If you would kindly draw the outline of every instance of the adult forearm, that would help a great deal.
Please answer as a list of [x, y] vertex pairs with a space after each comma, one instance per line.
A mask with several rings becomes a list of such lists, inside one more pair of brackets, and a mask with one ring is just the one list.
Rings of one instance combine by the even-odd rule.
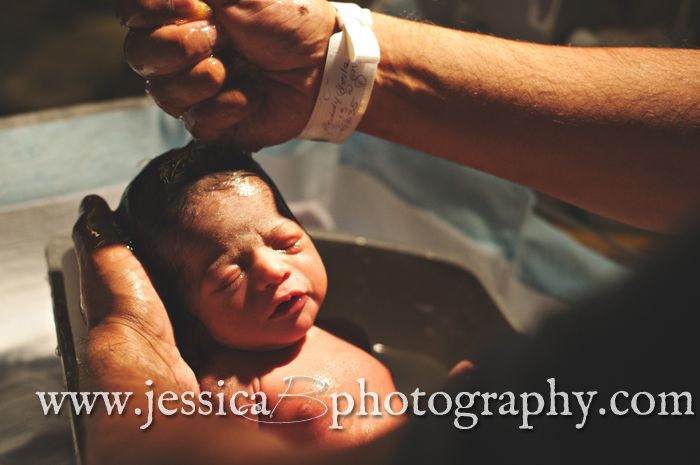
[[361, 131], [407, 145], [529, 186], [601, 214], [647, 228], [669, 229], [697, 202], [700, 171], [700, 50], [579, 48], [538, 45], [451, 30], [375, 14], [375, 29], [383, 53], [370, 105], [360, 127]]

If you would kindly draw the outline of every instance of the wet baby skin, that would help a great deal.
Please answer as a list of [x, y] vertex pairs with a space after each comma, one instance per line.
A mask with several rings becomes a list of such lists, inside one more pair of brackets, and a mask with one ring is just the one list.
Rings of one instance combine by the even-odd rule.
[[[251, 427], [265, 428], [297, 444], [333, 447], [348, 446], [368, 441], [401, 422], [401, 418], [388, 415], [381, 405], [387, 394], [396, 390], [389, 372], [381, 363], [364, 351], [315, 326], [314, 322], [326, 294], [327, 278], [322, 261], [311, 239], [297, 223], [278, 213], [272, 192], [262, 180], [252, 175], [235, 177], [222, 188], [206, 189], [206, 179], [198, 181], [187, 200], [190, 210], [196, 212], [183, 227], [184, 242], [178, 247], [180, 266], [184, 277], [181, 295], [187, 310], [199, 321], [215, 344], [197, 372], [202, 391], [223, 392], [227, 407], [231, 396], [239, 391], [264, 393], [273, 416], [248, 414]], [[356, 408], [360, 405], [358, 378], [366, 379], [367, 391], [379, 393], [381, 416], [348, 416], [340, 420], [341, 430], [331, 429], [331, 393], [346, 392], [354, 397]], [[320, 383], [300, 377], [311, 377], [325, 384], [324, 392], [312, 394], [313, 399], [278, 396], [284, 393], [299, 393], [318, 390]], [[251, 399], [240, 396], [233, 401], [237, 407], [252, 403]], [[366, 406], [368, 413], [374, 410], [374, 403], [369, 398]], [[295, 377], [291, 386], [285, 377]]]

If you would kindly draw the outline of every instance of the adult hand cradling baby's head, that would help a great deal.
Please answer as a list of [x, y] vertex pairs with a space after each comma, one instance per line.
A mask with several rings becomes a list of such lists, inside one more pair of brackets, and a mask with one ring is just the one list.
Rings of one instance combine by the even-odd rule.
[[[73, 229], [73, 238], [81, 272], [81, 310], [89, 327], [93, 327], [101, 323], [104, 318], [110, 316], [106, 310], [112, 307], [112, 302], [120, 295], [123, 299], [128, 297], [135, 301], [123, 306], [125, 310], [132, 311], [132, 308], [140, 308], [160, 301], [155, 291], [149, 292], [150, 283], [140, 264], [126, 246], [109, 207], [101, 197], [94, 195], [84, 197], [80, 207], [80, 215]], [[136, 287], [147, 290], [146, 292], [134, 293]]]
[[[125, 244], [115, 223], [113, 215], [105, 201], [97, 196], [92, 195], [85, 198], [81, 205], [81, 213], [72, 233], [78, 259], [80, 274], [81, 308], [86, 317], [90, 333], [87, 343], [89, 358], [86, 363], [93, 378], [86, 381], [100, 388], [118, 390], [132, 382], [142, 387], [144, 379], [133, 379], [133, 366], [140, 366], [153, 377], [162, 379], [159, 387], [198, 391], [198, 384], [190, 367], [185, 363], [176, 347], [171, 324], [162, 302], [152, 285], [144, 268]], [[109, 353], [118, 347], [124, 363], [123, 377], [119, 367], [110, 362], [105, 367], [102, 360], [111, 359]], [[109, 374], [102, 375], [102, 370], [111, 370]]]

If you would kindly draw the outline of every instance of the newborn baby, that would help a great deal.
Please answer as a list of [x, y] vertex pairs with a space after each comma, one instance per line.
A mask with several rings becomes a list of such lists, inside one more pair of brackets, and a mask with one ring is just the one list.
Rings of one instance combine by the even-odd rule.
[[[192, 144], [184, 148], [166, 153], [152, 160], [135, 178], [124, 193], [118, 214], [139, 258], [143, 261], [169, 311], [181, 351], [196, 373], [203, 391], [224, 392], [227, 407], [231, 396], [238, 391], [266, 393], [269, 410], [279, 401], [272, 417], [260, 415], [251, 425], [266, 428], [294, 442], [332, 447], [347, 446], [370, 440], [401, 420], [384, 412], [383, 399], [395, 389], [390, 373], [381, 363], [364, 351], [313, 325], [326, 294], [327, 279], [323, 263], [311, 239], [295, 219], [271, 180], [249, 155], [232, 153], [218, 146]], [[356, 406], [360, 405], [358, 378], [366, 378], [367, 390], [378, 393], [381, 416], [349, 416], [340, 420], [344, 430], [329, 429], [331, 421], [331, 392], [347, 392], [353, 396]], [[289, 387], [283, 378], [306, 376], [327, 382], [328, 390], [313, 395], [316, 400], [299, 397], [279, 398]], [[290, 392], [300, 393], [317, 390], [318, 383], [302, 380]], [[255, 402], [240, 396], [234, 400], [237, 407]], [[376, 405], [368, 396], [366, 410], [371, 413]]]

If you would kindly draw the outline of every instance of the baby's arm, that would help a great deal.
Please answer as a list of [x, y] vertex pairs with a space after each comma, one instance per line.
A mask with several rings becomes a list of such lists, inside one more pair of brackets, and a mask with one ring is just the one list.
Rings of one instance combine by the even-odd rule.
[[[294, 443], [333, 448], [351, 446], [367, 442], [399, 425], [404, 417], [389, 415], [384, 408], [384, 401], [389, 393], [396, 391], [391, 375], [386, 367], [366, 352], [318, 328], [313, 328], [309, 333], [299, 355], [287, 365], [278, 368], [261, 378], [261, 387], [267, 393], [271, 407], [278, 403], [272, 418], [275, 423], [262, 426]], [[379, 401], [376, 407], [381, 416], [374, 416], [375, 402], [370, 395], [365, 396], [366, 416], [357, 416], [361, 403], [359, 379], [365, 379], [365, 393], [376, 393]], [[314, 394], [313, 399], [297, 396], [278, 397], [282, 393], [295, 394], [316, 390], [318, 384], [303, 377], [312, 377], [328, 383], [328, 388], [325, 392]], [[344, 393], [350, 396], [355, 406], [351, 414], [337, 418], [337, 425], [333, 424], [334, 394], [338, 396], [337, 411], [344, 410], [347, 406]], [[394, 397], [392, 405], [394, 411], [400, 411], [401, 404]], [[285, 382], [284, 377], [294, 377], [293, 383]], [[299, 421], [317, 417], [312, 421]], [[331, 429], [332, 425], [343, 429]], [[286, 424], [277, 422], [292, 422]]]

